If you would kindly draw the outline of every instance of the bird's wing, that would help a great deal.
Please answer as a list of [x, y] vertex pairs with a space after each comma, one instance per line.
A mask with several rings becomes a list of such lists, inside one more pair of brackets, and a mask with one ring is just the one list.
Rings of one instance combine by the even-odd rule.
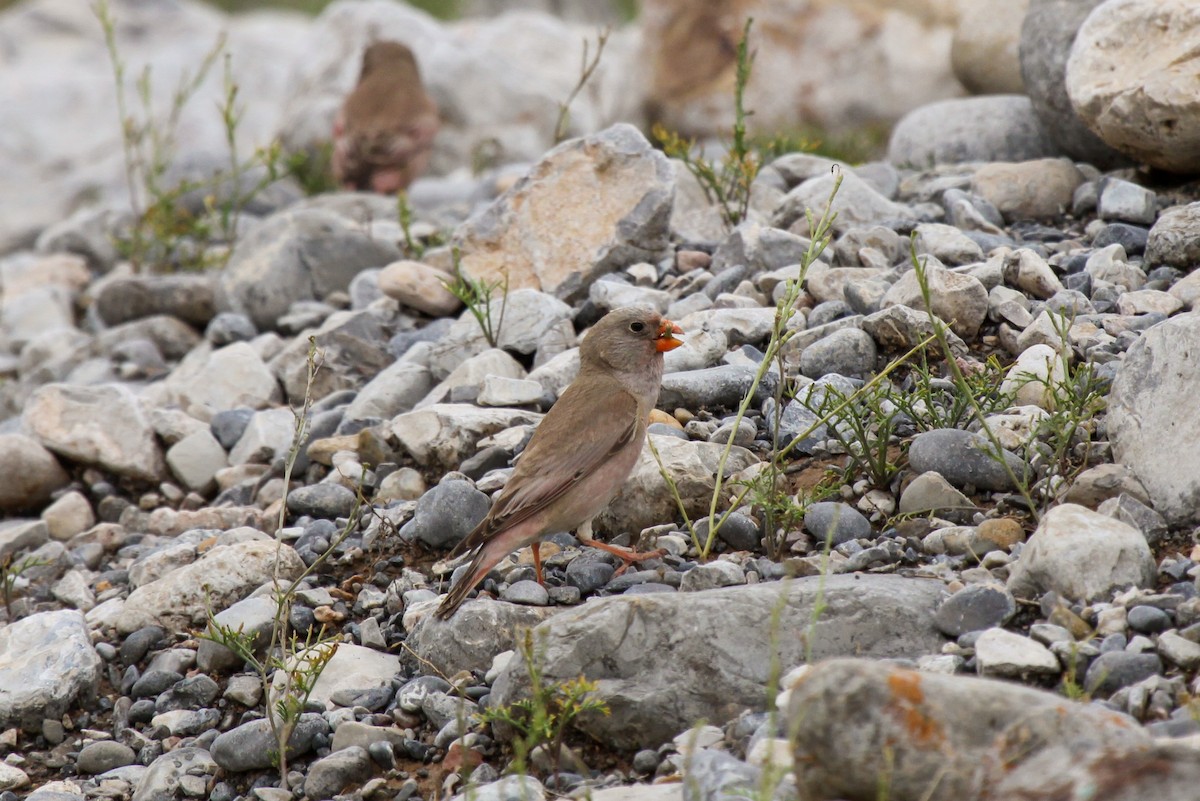
[[519, 460], [512, 476], [485, 519], [451, 552], [450, 559], [474, 549], [493, 536], [541, 511], [583, 481], [610, 458], [637, 437], [643, 423], [636, 398], [610, 378], [580, 379], [572, 384], [542, 420]]

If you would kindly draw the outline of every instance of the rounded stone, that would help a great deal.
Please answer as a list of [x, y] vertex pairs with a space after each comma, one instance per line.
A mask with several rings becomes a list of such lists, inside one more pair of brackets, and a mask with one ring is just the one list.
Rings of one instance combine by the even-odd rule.
[[412, 519], [401, 528], [400, 537], [408, 541], [419, 540], [429, 546], [437, 548], [450, 548], [458, 544], [487, 514], [491, 506], [490, 498], [478, 490], [468, 481], [450, 480], [437, 485], [421, 496]]
[[1130, 628], [1136, 632], [1143, 634], [1156, 634], [1164, 631], [1172, 626], [1172, 621], [1167, 612], [1156, 607], [1145, 605], [1140, 605], [1128, 609], [1127, 622]]
[[99, 741], [88, 744], [82, 748], [77, 759], [76, 766], [81, 773], [96, 775], [120, 767], [133, 764], [138, 756], [128, 745], [114, 741]]
[[824, 501], [810, 505], [805, 512], [803, 528], [823, 544], [829, 538], [833, 547], [855, 539], [870, 538], [872, 533], [870, 522], [858, 511], [846, 503], [830, 501]]
[[331, 520], [341, 517], [349, 517], [358, 500], [355, 492], [340, 484], [321, 483], [295, 489], [287, 495], [287, 505], [289, 512], [298, 516], [305, 515], [317, 518]]
[[972, 584], [953, 594], [942, 603], [935, 615], [934, 622], [938, 629], [947, 636], [956, 637], [966, 633], [1004, 625], [1015, 615], [1017, 609], [1015, 599], [1003, 586], [996, 584]]
[[804, 349], [800, 357], [800, 370], [803, 375], [815, 379], [831, 373], [851, 377], [861, 377], [874, 371], [877, 357], [876, 345], [870, 335], [858, 328], [846, 328], [835, 331]]
[[43, 505], [55, 491], [70, 483], [70, 478], [51, 452], [34, 439], [20, 434], [0, 434], [0, 452], [5, 456], [0, 462], [0, 513], [37, 509]]
[[522, 580], [513, 583], [501, 591], [500, 596], [501, 600], [513, 603], [534, 606], [546, 606], [549, 601], [548, 591], [545, 587], [532, 580]]
[[957, 429], [936, 429], [916, 435], [910, 446], [909, 461], [911, 469], [918, 473], [937, 472], [955, 487], [970, 485], [982, 490], [1000, 491], [1012, 489], [1012, 479], [998, 457], [1002, 457], [1015, 476], [1020, 478], [1026, 468], [1019, 458], [1007, 451], [996, 454], [994, 447], [984, 436]]

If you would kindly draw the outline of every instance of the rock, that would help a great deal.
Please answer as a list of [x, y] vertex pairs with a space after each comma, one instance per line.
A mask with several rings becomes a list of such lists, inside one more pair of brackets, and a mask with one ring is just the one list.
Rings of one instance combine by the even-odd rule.
[[592, 284], [587, 297], [599, 310], [608, 311], [625, 306], [637, 305], [650, 307], [661, 313], [665, 313], [671, 301], [670, 294], [662, 290], [628, 284], [622, 281], [603, 278]]
[[[927, 313], [904, 305], [885, 308], [868, 315], [861, 320], [861, 328], [871, 335], [881, 349], [889, 353], [906, 352], [934, 334], [934, 328]], [[967, 345], [952, 331], [946, 331], [951, 351], [957, 354], [967, 354]]]
[[467, 404], [436, 404], [425, 408], [400, 415], [391, 421], [391, 430], [402, 448], [420, 465], [448, 470], [456, 469], [463, 460], [474, 453], [480, 440], [508, 428], [536, 423], [541, 419], [541, 414], [513, 409], [482, 408]]
[[210, 418], [213, 414], [241, 407], [259, 409], [278, 404], [283, 398], [278, 380], [263, 360], [254, 346], [246, 342], [237, 342], [214, 350], [197, 349], [182, 361], [166, 380], [166, 387], [169, 399], [184, 409], [197, 412], [192, 416]]
[[1025, 349], [1006, 373], [999, 391], [1012, 397], [1015, 404], [1023, 406], [1036, 406], [1052, 412], [1055, 408], [1057, 394], [1066, 380], [1066, 368], [1063, 357], [1050, 345], [1038, 344]]
[[[275, 762], [272, 751], [278, 751], [278, 745], [272, 734], [270, 721], [264, 718], [244, 723], [220, 734], [212, 741], [211, 752], [213, 761], [223, 770], [233, 773], [271, 768]], [[288, 757], [293, 760], [311, 751], [317, 738], [327, 735], [329, 726], [319, 714], [305, 713], [300, 715], [295, 728], [288, 741]]]
[[1151, 653], [1137, 653], [1126, 651], [1108, 651], [1100, 654], [1089, 664], [1083, 685], [1087, 692], [1100, 696], [1107, 696], [1118, 690], [1138, 683], [1152, 676], [1162, 674], [1162, 665], [1158, 655]]
[[591, 136], [565, 142], [549, 152], [503, 196], [454, 232], [461, 253], [461, 268], [465, 274], [486, 281], [506, 280], [509, 290], [532, 287], [567, 300], [579, 299], [599, 276], [637, 261], [658, 261], [666, 251], [674, 181], [671, 165], [632, 125], [619, 124]]
[[136, 753], [128, 745], [114, 741], [97, 741], [88, 744], [81, 749], [76, 762], [77, 767], [81, 773], [90, 774], [101, 774], [113, 769], [132, 764], [136, 761]]
[[183, 321], [202, 330], [215, 315], [212, 276], [203, 274], [175, 274], [171, 275], [139, 275], [105, 281], [95, 299], [95, 307], [103, 321], [111, 326], [156, 315], [166, 315]]
[[831, 373], [851, 377], [865, 377], [875, 372], [877, 355], [875, 342], [869, 334], [859, 328], [846, 328], [834, 331], [827, 336], [803, 349], [799, 360], [800, 372], [805, 376], [815, 379]]
[[1093, 508], [1097, 507], [1106, 500], [1126, 494], [1144, 503], [1148, 503], [1150, 499], [1146, 492], [1129, 467], [1119, 464], [1102, 464], [1088, 469], [1077, 475], [1073, 483], [1062, 499], [1067, 502]]
[[383, 369], [362, 387], [346, 409], [344, 415], [345, 420], [365, 420], [374, 418], [389, 419], [413, 409], [420, 400], [427, 396], [434, 384], [427, 366], [401, 360]]
[[[996, 455], [993, 444], [983, 435], [957, 429], [937, 429], [916, 435], [910, 446], [909, 465], [917, 473], [936, 472], [957, 487], [970, 485], [983, 490], [999, 491], [1012, 488], [1012, 478], [1009, 474], [1010, 469], [1019, 480], [1023, 475], [1026, 467], [1021, 460], [1006, 450]], [[1008, 469], [996, 457], [1002, 457]]]
[[951, 595], [939, 607], [934, 621], [939, 631], [950, 637], [957, 637], [968, 632], [982, 630], [1004, 625], [1017, 613], [1016, 600], [1002, 585], [991, 583], [969, 585]]
[[304, 570], [304, 563], [291, 547], [270, 541], [252, 540], [212, 548], [195, 561], [136, 589], [130, 594], [117, 621], [117, 628], [121, 633], [128, 634], [145, 626], [155, 624], [188, 628], [203, 625], [209, 608], [220, 610], [243, 598], [276, 575], [282, 580], [292, 580]]
[[467, 400], [474, 400], [477, 396], [484, 380], [489, 376], [517, 379], [524, 378], [525, 372], [523, 366], [504, 350], [492, 348], [471, 357], [460, 363], [435, 387], [417, 404], [416, 409], [449, 401], [461, 402], [463, 394]]
[[1053, 591], [1072, 601], [1107, 599], [1113, 591], [1131, 586], [1146, 588], [1154, 586], [1156, 572], [1154, 559], [1142, 533], [1130, 525], [1067, 502], [1046, 512], [1012, 568], [1007, 584], [1009, 591], [1019, 598], [1033, 598], [1046, 591]]
[[5, 456], [0, 462], [0, 515], [40, 508], [46, 503], [54, 492], [66, 486], [71, 480], [51, 452], [35, 439], [18, 433], [2, 433], [0, 437], [0, 452]]
[[98, 691], [104, 662], [94, 649], [83, 614], [73, 609], [38, 613], [10, 623], [0, 630], [0, 663], [5, 667], [0, 673], [0, 726], [18, 726], [30, 732], [40, 731], [43, 719], [60, 718], [78, 699], [93, 699]]
[[890, 200], [851, 171], [836, 175], [824, 174], [805, 181], [787, 194], [776, 210], [773, 221], [779, 228], [787, 228], [803, 236], [808, 235], [806, 210], [812, 210], [815, 219], [819, 219], [830, 200], [835, 181], [842, 180], [830, 207], [837, 215], [831, 230], [840, 233], [850, 228], [898, 220], [913, 220], [915, 215], [908, 207]]
[[308, 768], [304, 784], [304, 792], [307, 797], [314, 799], [332, 798], [353, 784], [361, 784], [374, 773], [373, 763], [366, 749], [356, 746], [351, 746], [314, 761]]
[[247, 316], [261, 329], [273, 328], [295, 301], [324, 300], [331, 292], [347, 290], [353, 277], [363, 269], [381, 267], [400, 258], [400, 252], [394, 243], [372, 237], [357, 223], [327, 211], [311, 209], [281, 211], [261, 221], [239, 240], [238, 247], [217, 282], [216, 302], [218, 310], [239, 312]]
[[[543, 675], [550, 681], [583, 676], [600, 683], [596, 697], [608, 703], [613, 714], [577, 721], [582, 730], [610, 746], [626, 749], [659, 746], [701, 717], [717, 725], [730, 719], [746, 706], [761, 709], [771, 650], [777, 648], [784, 665], [802, 660], [808, 636], [817, 659], [849, 652], [875, 657], [910, 656], [940, 648], [941, 638], [932, 627], [932, 611], [941, 590], [941, 583], [884, 576], [801, 577], [787, 585], [763, 584], [687, 593], [672, 593], [599, 599], [578, 610], [559, 613], [534, 631], [535, 641], [544, 646]], [[493, 702], [506, 704], [524, 695], [528, 680], [521, 660], [512, 660], [493, 686]], [[823, 585], [827, 605], [811, 630], [813, 593], [819, 582]], [[678, 638], [679, 628], [697, 620], [706, 620], [704, 638]], [[770, 618], [761, 610], [781, 607], [780, 634], [772, 634]]]
[[699, 565], [684, 573], [679, 588], [681, 592], [691, 592], [746, 584], [746, 578], [743, 569], [731, 562], [721, 561], [715, 561], [707, 564]]
[[1036, 298], [1048, 299], [1064, 289], [1063, 285], [1044, 258], [1029, 248], [1019, 248], [1005, 257], [1003, 264], [1003, 278], [1006, 284], [1015, 287]]
[[444, 317], [455, 313], [462, 307], [462, 303], [445, 285], [454, 278], [443, 271], [417, 261], [402, 260], [390, 264], [383, 268], [379, 275], [379, 288], [386, 295], [413, 309], [432, 317]]
[[1031, 219], [1040, 220], [1057, 218], [1071, 208], [1074, 192], [1084, 179], [1083, 175], [1075, 165], [1068, 160], [1060, 158], [1042, 158], [1035, 160], [1024, 160], [1013, 164], [997, 163], [984, 165], [977, 170], [971, 179], [971, 191], [981, 196], [994, 205], [1009, 222]]
[[470, 533], [487, 514], [491, 506], [491, 499], [467, 481], [444, 481], [424, 494], [418, 502], [412, 519], [399, 530], [400, 537], [407, 541], [418, 540], [432, 548], [449, 549], [455, 546]]
[[[644, 43], [638, 61], [649, 70], [646, 88], [652, 118], [673, 130], [703, 139], [726, 135], [734, 119], [729, 97], [734, 78], [736, 50], [746, 16], [755, 18], [748, 46], [757, 58], [746, 89], [746, 107], [755, 110], [751, 131], [793, 130], [804, 121], [832, 131], [869, 123], [889, 123], [915, 104], [961, 92], [948, 67], [952, 19], [946, 8], [928, 4], [884, 4], [837, 9], [821, 6], [780, 7], [759, 1], [721, 9], [657, 0], [639, 11]], [[885, 45], [894, 36], [904, 41], [917, 36], [929, 50], [930, 62], [921, 63]], [[837, 37], [859, 54], [863, 67], [850, 76], [835, 65], [845, 50], [833, 43]]]
[[1093, 252], [1087, 259], [1085, 270], [1092, 278], [1115, 284], [1126, 290], [1140, 290], [1144, 284], [1146, 279], [1144, 272], [1135, 265], [1129, 264], [1127, 255], [1120, 245], [1114, 244]]
[[896, 125], [888, 142], [887, 160], [896, 166], [926, 169], [935, 165], [971, 162], [1019, 162], [1053, 156], [1058, 152], [1039, 124], [1029, 99], [1020, 95], [994, 95], [986, 97], [960, 98], [936, 101], [910, 110]]
[[513, 583], [501, 591], [500, 599], [506, 602], [520, 605], [537, 606], [546, 606], [549, 602], [549, 595], [547, 589], [533, 580], [521, 580]]
[[522, 406], [533, 405], [542, 399], [545, 393], [541, 384], [527, 379], [488, 375], [484, 379], [480, 387], [477, 402], [483, 406]]
[[909, 483], [901, 493], [898, 510], [903, 514], [926, 512], [939, 513], [944, 516], [948, 512], [975, 509], [974, 505], [968, 498], [955, 488], [939, 473], [930, 471], [921, 473]]
[[1169, 631], [1160, 634], [1157, 640], [1157, 649], [1159, 653], [1167, 662], [1177, 666], [1183, 670], [1190, 671], [1200, 668], [1200, 645], [1174, 632]]
[[103, 468], [119, 475], [141, 481], [159, 481], [165, 476], [165, 464], [152, 427], [140, 401], [130, 390], [118, 384], [87, 387], [53, 383], [41, 386], [32, 395], [23, 412], [23, 423], [46, 448], [68, 459]]
[[1149, 289], [1125, 292], [1117, 299], [1117, 313], [1126, 316], [1146, 314], [1160, 314], [1164, 316], [1170, 316], [1182, 308], [1184, 302], [1171, 293]]
[[[723, 365], [704, 369], [667, 373], [663, 379], [658, 403], [667, 408], [683, 408], [736, 409], [745, 395], [751, 390], [758, 369], [739, 365]], [[774, 375], [767, 375], [755, 388], [755, 398], [760, 401], [774, 393]]]
[[[1034, 759], [1041, 751], [1076, 741], [1092, 747], [1121, 744], [1145, 748], [1151, 738], [1127, 716], [1094, 706], [1074, 703], [1057, 694], [990, 679], [928, 673], [865, 659], [838, 659], [812, 665], [786, 686], [787, 731], [798, 732], [792, 744], [795, 760], [810, 767], [796, 775], [801, 798], [872, 799], [881, 781], [887, 781], [890, 797], [951, 801], [989, 796], [996, 782], [1016, 764]], [[887, 764], [870, 756], [892, 748], [896, 761]]]
[[1150, 229], [1145, 256], [1146, 263], [1149, 267], [1164, 265], [1188, 270], [1200, 260], [1200, 201], [1165, 210]]
[[[182, 747], [157, 757], [148, 767], [130, 801], [157, 801], [176, 798], [180, 794], [190, 794], [190, 790], [206, 788], [217, 772], [218, 765], [206, 749], [196, 747]], [[189, 786], [189, 780], [199, 780], [195, 785]]]
[[1157, 200], [1156, 193], [1137, 184], [1110, 176], [1102, 180], [1097, 211], [1100, 218], [1106, 220], [1118, 220], [1132, 223], [1149, 225], [1155, 222], [1157, 211]]
[[[650, 526], [675, 520], [679, 513], [673, 493], [666, 483], [648, 443], [643, 448], [637, 464], [615, 498], [594, 520], [597, 530], [611, 533], [630, 532], [637, 533]], [[657, 449], [665, 470], [674, 480], [688, 515], [693, 519], [707, 513], [714, 485], [714, 476], [725, 445], [715, 443], [683, 441], [673, 437], [651, 435], [649, 439]], [[749, 451], [734, 445], [725, 466], [727, 476], [749, 467], [757, 461]]]
[[1061, 672], [1059, 661], [1049, 649], [1034, 640], [1000, 628], [989, 628], [978, 637], [975, 645], [977, 668], [980, 675], [1004, 678], [1021, 678], [1033, 676], [1053, 676]]
[[[238, 601], [213, 615], [216, 624], [241, 633], [249, 638], [255, 651], [259, 652], [269, 643], [270, 631], [275, 621], [277, 608], [272, 598], [264, 596], [252, 596]], [[212, 639], [201, 638], [197, 650], [197, 666], [204, 671], [235, 669], [245, 661], [232, 651]], [[206, 632], [212, 633], [211, 623]]]
[[366, 381], [392, 363], [392, 358], [387, 348], [387, 320], [374, 309], [360, 311], [346, 311], [329, 314], [315, 331], [306, 332], [314, 339], [317, 350], [313, 357], [319, 361], [320, 368], [310, 380], [308, 361], [310, 345], [308, 336], [297, 337], [280, 350], [270, 361], [271, 369], [278, 377], [288, 398], [296, 405], [300, 405], [305, 397], [320, 399], [339, 391], [359, 389]]
[[[954, 333], [968, 341], [974, 338], [986, 317], [988, 309], [988, 291], [978, 279], [968, 275], [952, 272], [931, 262], [924, 271], [932, 305], [932, 313], [947, 322]], [[920, 311], [926, 311], [915, 269], [905, 273], [885, 294], [882, 303], [883, 308], [900, 305]]]
[[[446, 621], [437, 620], [432, 614], [424, 614], [410, 631], [408, 642], [419, 657], [447, 675], [451, 675], [462, 669], [486, 671], [497, 654], [515, 649], [520, 630], [537, 625], [558, 610], [552, 608], [517, 605], [495, 601], [476, 600], [465, 603], [453, 617]], [[433, 612], [433, 605], [429, 604], [428, 612]]]
[[[336, 650], [313, 685], [309, 698], [310, 702], [331, 709], [335, 706], [333, 698], [349, 694], [356, 695], [368, 690], [382, 688], [389, 693], [392, 680], [400, 670], [399, 656], [383, 653], [367, 647], [342, 642], [332, 644]], [[274, 693], [282, 692], [284, 676], [281, 670], [275, 674], [272, 687]], [[302, 653], [290, 658], [295, 660], [304, 658]]]
[[501, 297], [493, 298], [484, 314], [494, 321], [493, 329], [494, 345], [486, 336], [479, 323], [470, 312], [464, 312], [441, 339], [432, 346], [429, 358], [429, 368], [436, 378], [443, 379], [466, 360], [493, 347], [518, 354], [529, 355], [535, 354], [545, 339], [549, 338], [569, 349], [574, 346], [573, 328], [566, 334], [562, 329], [569, 326], [574, 314], [570, 306], [549, 294], [533, 289], [517, 289]]
[[349, 518], [358, 502], [356, 493], [349, 488], [340, 484], [324, 482], [294, 489], [287, 495], [287, 509], [294, 516], [307, 516], [319, 519], [330, 520]]
[[951, 49], [951, 62], [956, 78], [974, 95], [1001, 94], [1023, 94], [1024, 89], [1019, 58], [1019, 49], [1021, 25], [1029, 5], [1028, 0], [977, 0], [962, 5], [955, 29]]
[[273, 408], [254, 413], [234, 447], [230, 450], [228, 459], [231, 465], [240, 465], [252, 463], [269, 464], [276, 459], [288, 454], [293, 442], [295, 430], [295, 418], [290, 408]]
[[225, 450], [208, 429], [195, 432], [176, 443], [167, 451], [166, 462], [171, 471], [186, 489], [204, 493], [210, 491], [215, 485], [215, 476], [218, 471], [228, 466], [228, 457]]
[[523, 775], [512, 775], [493, 782], [473, 785], [466, 793], [453, 796], [449, 801], [546, 801], [546, 792], [541, 783], [535, 777]]
[[[1134, 160], [1167, 171], [1191, 175], [1200, 169], [1200, 103], [1187, 90], [1200, 76], [1200, 70], [1193, 62], [1191, 49], [1200, 33], [1200, 23], [1189, 0], [1123, 0], [1098, 7], [1082, 21], [1066, 67], [1066, 91], [1077, 114], [1105, 143]], [[1146, 36], [1128, 37], [1128, 30], [1146, 30]]]
[[982, 247], [957, 228], [951, 225], [936, 223], [925, 223], [917, 226], [915, 245], [918, 257], [923, 254], [931, 255], [944, 264], [956, 265], [971, 264], [984, 260]]
[[872, 530], [870, 522], [858, 511], [846, 503], [830, 501], [823, 501], [811, 504], [806, 508], [803, 522], [804, 528], [820, 543], [828, 542], [835, 547], [851, 540], [863, 538], [871, 539]]
[[1099, 138], [1077, 115], [1066, 88], [1067, 63], [1081, 23], [1102, 0], [1030, 0], [1021, 28], [1019, 53], [1024, 86], [1040, 125], [1056, 151], [1106, 169], [1124, 165], [1127, 160]]
[[[1181, 525], [1200, 521], [1200, 456], [1193, 448], [1180, 448], [1179, 443], [1186, 440], [1186, 433], [1200, 424], [1200, 414], [1192, 400], [1200, 390], [1200, 382], [1190, 365], [1200, 341], [1200, 314], [1193, 312], [1172, 318], [1146, 331], [1128, 351], [1115, 380], [1109, 397], [1107, 425], [1115, 461], [1131, 469], [1147, 492], [1155, 509], [1172, 524]], [[1162, 458], [1165, 453], [1173, 454], [1171, 459]]]

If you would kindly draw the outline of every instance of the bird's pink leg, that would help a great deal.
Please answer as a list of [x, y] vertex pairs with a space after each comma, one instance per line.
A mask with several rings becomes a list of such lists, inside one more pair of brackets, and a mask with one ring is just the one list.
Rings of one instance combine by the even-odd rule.
[[545, 586], [543, 578], [542, 565], [540, 554], [540, 542], [534, 542], [531, 547], [537, 581], [540, 586]]
[[630, 549], [593, 540], [591, 529], [591, 520], [582, 524], [576, 532], [583, 545], [594, 547], [610, 553], [622, 560], [622, 565], [614, 572], [613, 577], [621, 575], [634, 563], [666, 555], [666, 550], [660, 549], [644, 553], [640, 553]]

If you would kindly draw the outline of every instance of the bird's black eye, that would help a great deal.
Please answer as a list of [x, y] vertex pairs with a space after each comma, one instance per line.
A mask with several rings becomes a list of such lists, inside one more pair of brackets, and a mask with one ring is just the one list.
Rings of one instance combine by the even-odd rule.
[[646, 330], [646, 326], [643, 322], [637, 321], [630, 323], [629, 328], [633, 333], [641, 333]]

